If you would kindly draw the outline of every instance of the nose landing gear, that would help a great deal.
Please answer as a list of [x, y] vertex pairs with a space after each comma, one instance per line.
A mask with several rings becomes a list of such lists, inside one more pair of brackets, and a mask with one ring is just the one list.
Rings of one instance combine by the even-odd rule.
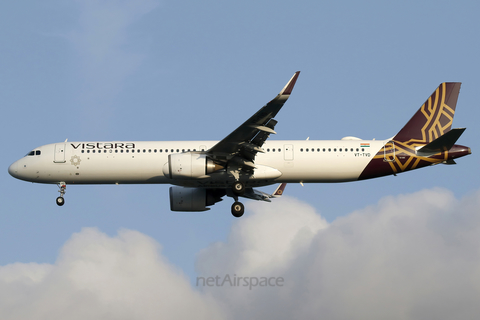
[[61, 182], [56, 185], [60, 188], [59, 189], [60, 196], [56, 198], [56, 204], [59, 206], [63, 206], [65, 202], [64, 197], [66, 186], [65, 182]]

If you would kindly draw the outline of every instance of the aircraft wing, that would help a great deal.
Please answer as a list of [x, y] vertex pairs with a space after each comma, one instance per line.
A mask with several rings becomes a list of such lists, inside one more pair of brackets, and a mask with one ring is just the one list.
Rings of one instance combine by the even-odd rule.
[[274, 128], [277, 122], [273, 117], [277, 114], [289, 97], [292, 91], [300, 72], [299, 70], [293, 76], [287, 84], [275, 98], [269, 102], [235, 130], [226, 137], [211, 148], [206, 153], [217, 162], [227, 165], [232, 163], [245, 171], [252, 171], [255, 167], [253, 162], [257, 153], [263, 152], [262, 146], [270, 134], [275, 134]]
[[251, 199], [256, 200], [271, 202], [270, 198], [280, 198], [283, 193], [286, 186], [286, 183], [281, 183], [276, 189], [274, 193], [272, 194], [268, 194], [258, 190], [256, 190], [252, 188], [247, 188], [242, 196], [242, 197]]

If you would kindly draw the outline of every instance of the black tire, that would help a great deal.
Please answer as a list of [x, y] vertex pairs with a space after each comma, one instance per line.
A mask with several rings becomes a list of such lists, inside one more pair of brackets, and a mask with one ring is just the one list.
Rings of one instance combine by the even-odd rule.
[[57, 197], [56, 202], [58, 206], [63, 206], [65, 202], [64, 198], [62, 197]]
[[232, 189], [233, 193], [237, 195], [243, 195], [245, 191], [245, 186], [242, 182], [238, 181], [237, 181], [233, 184]]
[[232, 215], [237, 218], [241, 217], [244, 213], [244, 206], [241, 202], [235, 201], [237, 202], [234, 202], [231, 208]]

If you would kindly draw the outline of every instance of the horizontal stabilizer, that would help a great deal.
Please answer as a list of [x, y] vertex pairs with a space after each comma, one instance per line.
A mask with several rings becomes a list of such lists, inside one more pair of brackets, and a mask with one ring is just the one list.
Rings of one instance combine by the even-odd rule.
[[458, 129], [453, 129], [436, 139], [417, 150], [417, 155], [427, 157], [432, 155], [450, 150], [455, 143], [463, 133], [466, 128], [456, 128]]

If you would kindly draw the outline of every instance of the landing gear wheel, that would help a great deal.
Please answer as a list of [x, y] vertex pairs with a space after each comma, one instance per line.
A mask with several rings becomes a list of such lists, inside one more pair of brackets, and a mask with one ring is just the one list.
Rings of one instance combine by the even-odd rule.
[[65, 202], [63, 197], [59, 196], [61, 197], [57, 197], [56, 200], [56, 202], [58, 206], [63, 206]]
[[56, 184], [59, 188], [59, 190], [60, 196], [56, 198], [56, 202], [58, 206], [63, 206], [65, 202], [64, 198], [66, 187], [66, 183], [64, 182], [60, 182]]
[[238, 181], [237, 181], [233, 184], [232, 189], [233, 193], [237, 195], [243, 195], [245, 191], [245, 186], [242, 182]]
[[241, 202], [235, 201], [237, 202], [234, 202], [231, 208], [231, 211], [233, 216], [238, 218], [242, 216], [244, 213], [244, 206]]

